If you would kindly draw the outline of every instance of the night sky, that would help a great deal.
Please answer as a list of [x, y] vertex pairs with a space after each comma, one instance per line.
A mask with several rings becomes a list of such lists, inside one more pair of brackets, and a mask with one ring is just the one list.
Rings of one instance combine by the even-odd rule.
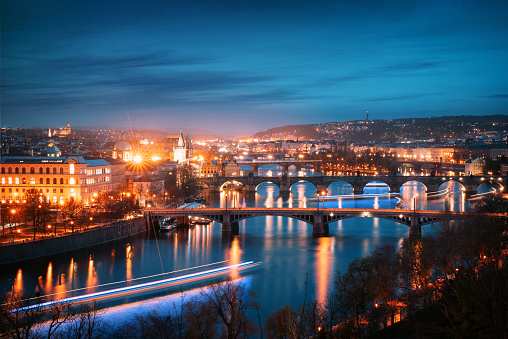
[[202, 128], [222, 135], [241, 135], [283, 125], [364, 119], [367, 110], [371, 119], [452, 115], [506, 114], [508, 110], [508, 1], [431, 0], [421, 1], [346, 0], [322, 1], [233, 0], [229, 1], [43, 1], [1, 1], [1, 126], [59, 126], [96, 125], [128, 127], [173, 128]]

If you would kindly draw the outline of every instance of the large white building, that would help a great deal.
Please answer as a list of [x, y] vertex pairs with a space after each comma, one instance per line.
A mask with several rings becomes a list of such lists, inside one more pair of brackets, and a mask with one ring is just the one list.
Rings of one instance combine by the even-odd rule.
[[61, 205], [69, 201], [80, 201], [85, 205], [93, 205], [94, 199], [99, 193], [112, 191], [126, 186], [125, 163], [118, 161], [108, 161], [104, 159], [86, 160], [80, 155], [72, 155], [68, 157], [43, 157], [3, 156], [0, 169], [0, 203], [23, 203], [25, 194], [35, 189], [44, 194], [49, 203]]

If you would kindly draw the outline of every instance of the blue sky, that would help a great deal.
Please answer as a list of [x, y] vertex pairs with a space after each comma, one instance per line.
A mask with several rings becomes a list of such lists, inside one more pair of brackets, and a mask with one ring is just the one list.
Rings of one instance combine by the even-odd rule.
[[1, 1], [1, 126], [38, 126], [93, 125], [163, 128], [203, 128], [222, 135], [238, 135], [254, 133], [274, 126], [363, 119], [367, 110], [371, 119], [472, 114], [506, 114], [508, 107], [508, 1], [385, 0], [289, 1], [85, 1], [17, 1]]

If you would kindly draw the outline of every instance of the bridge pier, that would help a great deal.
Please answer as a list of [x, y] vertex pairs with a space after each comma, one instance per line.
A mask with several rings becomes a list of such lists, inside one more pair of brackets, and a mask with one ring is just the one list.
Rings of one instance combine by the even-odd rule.
[[225, 233], [238, 234], [239, 232], [239, 226], [238, 222], [231, 222], [229, 219], [229, 213], [227, 216], [227, 219], [225, 215], [225, 218], [222, 224], [222, 232]]
[[415, 214], [417, 213], [413, 213], [411, 216], [411, 221], [409, 235], [411, 237], [420, 237], [421, 235], [421, 227], [419, 217]]
[[353, 189], [353, 194], [356, 195], [363, 194], [364, 192], [363, 186], [354, 186]]
[[313, 231], [313, 236], [316, 237], [323, 236], [327, 236], [329, 233], [329, 225], [324, 223], [323, 220], [323, 216], [322, 212], [318, 212], [314, 214]]

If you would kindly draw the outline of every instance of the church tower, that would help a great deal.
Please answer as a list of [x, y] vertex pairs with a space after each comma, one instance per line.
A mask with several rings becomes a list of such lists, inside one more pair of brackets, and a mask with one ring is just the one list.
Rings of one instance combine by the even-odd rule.
[[187, 150], [187, 146], [184, 138], [182, 133], [180, 131], [180, 134], [177, 146], [176, 145], [173, 149], [174, 161], [180, 164], [181, 164], [188, 161], [187, 154], [188, 156]]

